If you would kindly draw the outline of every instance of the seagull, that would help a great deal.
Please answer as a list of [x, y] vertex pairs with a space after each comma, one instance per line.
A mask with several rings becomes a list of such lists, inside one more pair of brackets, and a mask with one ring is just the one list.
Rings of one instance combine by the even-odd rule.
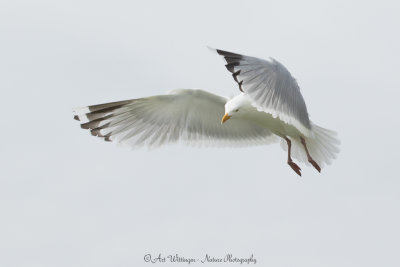
[[272, 58], [266, 60], [217, 49], [209, 48], [225, 59], [227, 70], [232, 73], [232, 77], [238, 85], [240, 93], [232, 98], [223, 97], [200, 89], [180, 89], [171, 91], [166, 94], [77, 108], [73, 110], [74, 118], [81, 122], [81, 128], [90, 130], [92, 135], [102, 138], [106, 141], [116, 141], [134, 148], [143, 146], [156, 147], [164, 144], [182, 142], [189, 145], [210, 146], [222, 147], [233, 146], [263, 145], [280, 142], [283, 149], [287, 151], [287, 164], [301, 177], [301, 168], [294, 162], [293, 158], [308, 165], [312, 165], [319, 173], [323, 166], [331, 163], [339, 151], [339, 141], [335, 132], [321, 127], [310, 121], [306, 105], [296, 81], [284, 65]]

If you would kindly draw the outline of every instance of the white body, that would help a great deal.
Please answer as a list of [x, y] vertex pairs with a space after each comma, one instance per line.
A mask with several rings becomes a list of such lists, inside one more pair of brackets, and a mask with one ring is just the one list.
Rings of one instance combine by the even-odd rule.
[[[272, 114], [260, 111], [254, 106], [253, 107], [250, 97], [246, 93], [242, 93], [229, 100], [225, 105], [225, 113], [232, 117], [230, 120], [234, 120], [239, 118], [252, 121], [268, 129], [274, 134], [280, 137], [284, 137], [287, 136], [297, 138], [300, 136], [309, 136], [313, 134], [309, 132], [302, 133], [295, 127], [281, 120], [278, 116], [274, 117]], [[229, 121], [225, 122], [229, 124]]]
[[332, 159], [334, 159], [339, 151], [338, 146], [340, 143], [336, 137], [336, 133], [318, 126], [310, 122], [310, 129], [298, 128], [284, 121], [278, 116], [274, 116], [270, 113], [263, 112], [254, 106], [254, 101], [249, 97], [247, 93], [241, 93], [228, 101], [225, 105], [225, 114], [229, 115], [229, 119], [226, 123], [232, 122], [233, 124], [235, 120], [244, 120], [251, 121], [267, 129], [273, 134], [282, 138], [281, 147], [286, 151], [288, 147], [284, 138], [288, 137], [292, 142], [292, 156], [302, 162], [309, 164], [308, 158], [305, 152], [304, 147], [301, 143], [301, 138], [305, 139], [310, 154], [313, 155], [314, 160], [322, 167], [326, 164], [330, 164]]

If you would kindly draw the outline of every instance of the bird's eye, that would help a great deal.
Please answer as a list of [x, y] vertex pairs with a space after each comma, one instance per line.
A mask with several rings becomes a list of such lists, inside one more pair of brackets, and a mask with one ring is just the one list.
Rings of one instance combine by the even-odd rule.
[[236, 109], [235, 112], [238, 112], [239, 110], [240, 109]]

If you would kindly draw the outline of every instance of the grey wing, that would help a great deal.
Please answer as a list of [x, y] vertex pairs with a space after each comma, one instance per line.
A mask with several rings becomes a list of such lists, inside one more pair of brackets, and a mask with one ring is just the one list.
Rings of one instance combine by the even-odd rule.
[[294, 126], [300, 130], [303, 134], [308, 135], [311, 128], [310, 122], [305, 102], [300, 92], [299, 86], [296, 81], [285, 67], [280, 63], [274, 59], [266, 60], [238, 54], [216, 49], [216, 51], [219, 55], [223, 56], [227, 64], [225, 66], [231, 72], [234, 79], [238, 84], [241, 91], [247, 93], [253, 101], [253, 105], [260, 111], [269, 113]]
[[107, 141], [117, 141], [133, 147], [146, 145], [151, 146], [157, 146], [168, 143], [174, 143], [182, 141], [188, 144], [215, 146], [239, 146], [261, 144], [267, 144], [276, 140], [269, 130], [250, 121], [238, 119], [229, 121], [221, 125], [221, 119], [224, 114], [224, 106], [228, 99], [200, 90], [193, 90], [184, 89], [174, 91], [169, 94], [91, 106], [74, 109], [75, 119], [82, 121], [81, 127], [90, 130], [92, 135], [104, 138]]

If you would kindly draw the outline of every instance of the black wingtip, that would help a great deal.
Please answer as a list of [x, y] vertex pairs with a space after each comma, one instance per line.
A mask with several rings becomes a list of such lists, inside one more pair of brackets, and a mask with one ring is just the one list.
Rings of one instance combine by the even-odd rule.
[[238, 75], [240, 74], [241, 70], [238, 71], [232, 74], [233, 77], [236, 82], [239, 83], [238, 79], [237, 78]]
[[242, 56], [242, 55], [234, 53], [231, 52], [218, 49], [216, 49], [216, 50], [218, 54], [223, 56], [226, 57], [230, 57], [241, 58]]
[[243, 80], [238, 83], [239, 84], [239, 88], [241, 92], [245, 92], [244, 91], [242, 87]]
[[219, 49], [215, 49], [216, 51], [219, 55], [223, 55], [223, 51], [224, 53], [225, 51]]
[[235, 66], [239, 66], [240, 64], [239, 62], [235, 62], [233, 63], [229, 63], [224, 66], [228, 69], [226, 70], [230, 71], [232, 73], [234, 72], [234, 68]]

